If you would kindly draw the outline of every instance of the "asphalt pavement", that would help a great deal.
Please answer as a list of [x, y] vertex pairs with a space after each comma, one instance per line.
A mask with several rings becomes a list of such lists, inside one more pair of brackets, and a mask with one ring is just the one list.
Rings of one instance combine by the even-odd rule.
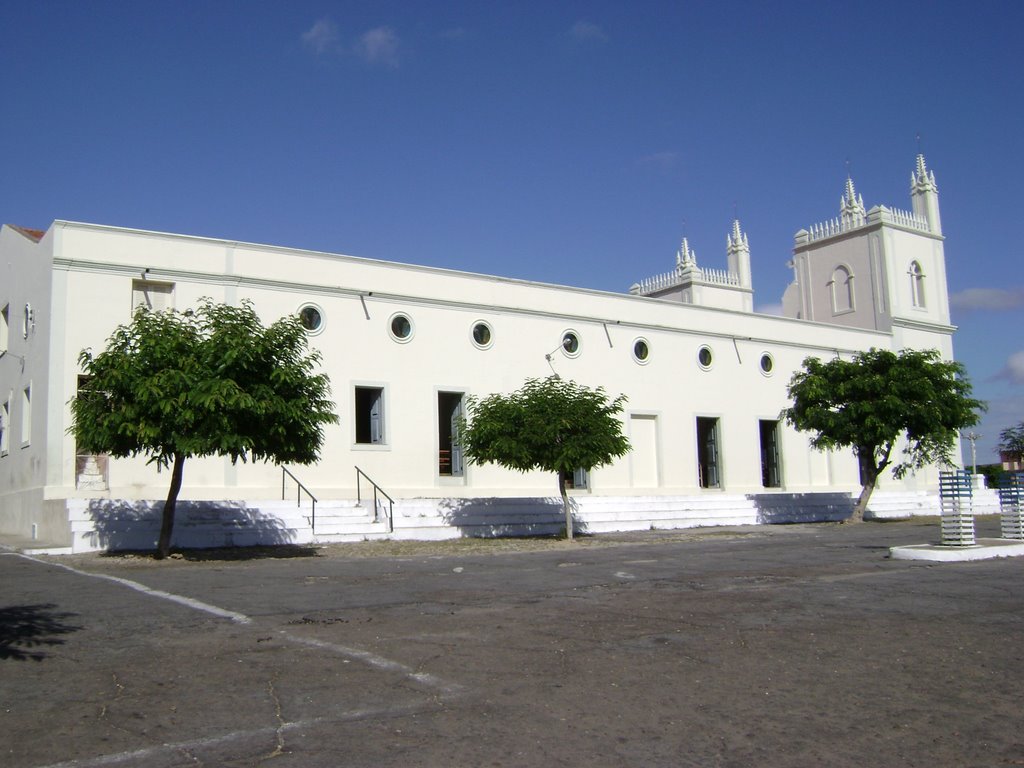
[[[358, 545], [295, 551], [155, 561], [136, 557], [0, 555], [0, 763], [11, 766], [761, 766], [1024, 766], [1020, 697], [1024, 676], [1024, 558], [940, 564], [888, 559], [888, 547], [937, 540], [936, 520], [775, 526], [593, 536], [576, 543], [429, 545], [367, 555]], [[997, 535], [987, 520], [978, 533]]]

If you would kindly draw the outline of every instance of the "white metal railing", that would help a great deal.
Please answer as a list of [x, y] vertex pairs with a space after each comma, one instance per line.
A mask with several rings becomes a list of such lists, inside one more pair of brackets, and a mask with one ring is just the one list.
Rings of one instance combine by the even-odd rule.
[[290, 477], [297, 487], [296, 496], [297, 506], [301, 506], [301, 496], [304, 491], [311, 500], [311, 529], [315, 534], [315, 520], [317, 499], [298, 479], [295, 475], [282, 465], [282, 502], [285, 498], [286, 492], [286, 478]]

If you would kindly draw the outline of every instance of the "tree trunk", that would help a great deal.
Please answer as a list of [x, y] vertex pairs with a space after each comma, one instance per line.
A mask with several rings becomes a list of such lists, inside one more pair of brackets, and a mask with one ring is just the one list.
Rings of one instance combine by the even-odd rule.
[[858, 454], [862, 484], [862, 490], [850, 518], [842, 522], [849, 523], [859, 523], [863, 522], [866, 509], [876, 484], [879, 473], [873, 462], [873, 458], [866, 458]]
[[565, 472], [558, 472], [559, 485], [559, 489], [562, 499], [565, 517], [566, 531], [566, 540], [573, 541], [573, 519], [566, 488]]
[[850, 517], [842, 522], [849, 523], [859, 523], [863, 522], [866, 509], [875, 486], [873, 482], [870, 484], [864, 484], [857, 502]]
[[175, 453], [170, 487], [163, 511], [161, 528], [156, 555], [157, 559], [162, 559], [168, 557], [173, 529], [177, 498], [182, 484], [184, 455]]

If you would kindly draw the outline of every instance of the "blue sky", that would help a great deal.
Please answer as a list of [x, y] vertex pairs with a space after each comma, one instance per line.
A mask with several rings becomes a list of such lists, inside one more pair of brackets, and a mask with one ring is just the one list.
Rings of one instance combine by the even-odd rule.
[[999, 429], [1024, 420], [1024, 284], [1020, 225], [1024, 203], [1024, 64], [1019, 37], [1024, 21], [1022, 2], [447, 2], [0, 2], [0, 221], [44, 229], [56, 218], [293, 246], [618, 291], [672, 267], [679, 240], [685, 234], [703, 267], [725, 267], [725, 237], [737, 213], [750, 240], [757, 308], [776, 306], [792, 273], [786, 268], [796, 230], [836, 215], [848, 171], [866, 203], [909, 209], [909, 179], [919, 147], [938, 180], [956, 336], [955, 351], [990, 410], [980, 428], [979, 461], [990, 461]]

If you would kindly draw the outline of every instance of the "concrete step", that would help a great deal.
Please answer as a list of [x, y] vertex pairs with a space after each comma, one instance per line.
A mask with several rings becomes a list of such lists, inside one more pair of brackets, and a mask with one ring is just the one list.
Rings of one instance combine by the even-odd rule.
[[932, 516], [939, 515], [938, 495], [923, 492], [903, 492], [881, 491], [876, 490], [872, 494], [865, 517], [869, 519], [904, 519], [919, 515]]
[[393, 534], [390, 532], [386, 521], [343, 524], [338, 524], [322, 527], [318, 520], [315, 533], [312, 538], [313, 542], [322, 544], [393, 538]]

